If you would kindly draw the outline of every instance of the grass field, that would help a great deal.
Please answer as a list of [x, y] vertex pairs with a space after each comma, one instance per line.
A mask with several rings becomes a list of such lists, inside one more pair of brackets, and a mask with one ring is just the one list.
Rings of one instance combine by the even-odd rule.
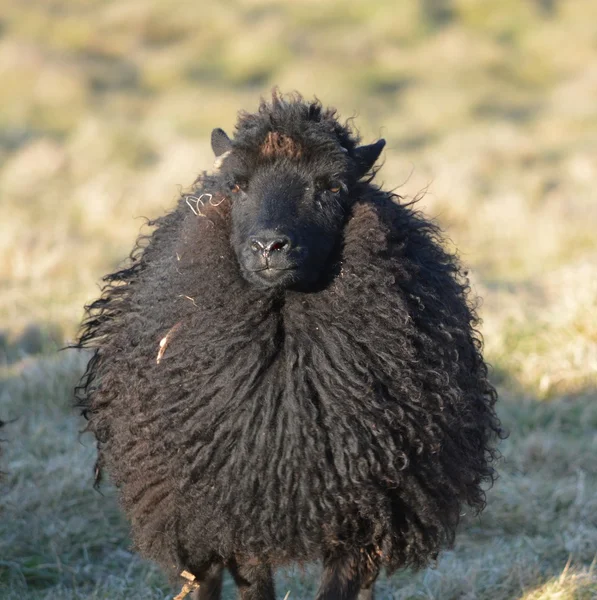
[[[378, 583], [378, 599], [586, 600], [597, 598], [597, 57], [597, 4], [592, 0], [304, 0], [293, 2], [258, 0], [181, 2], [162, 0], [2, 0], [0, 16], [0, 418], [8, 422], [2, 430], [0, 536], [0, 599], [166, 599], [173, 594], [157, 568], [133, 554], [113, 489], [104, 485], [103, 495], [92, 490], [93, 440], [79, 433], [83, 425], [71, 407], [72, 388], [84, 366], [85, 356], [55, 350], [74, 336], [84, 303], [97, 295], [97, 281], [125, 257], [145, 218], [162, 214], [199, 171], [213, 164], [207, 136], [214, 126], [231, 130], [238, 108], [252, 109], [273, 85], [319, 97], [348, 117], [354, 115], [365, 142], [384, 136], [388, 142], [380, 180], [409, 198], [424, 193], [420, 206], [440, 223], [470, 269], [474, 290], [481, 295], [486, 354], [501, 394], [500, 415], [511, 436], [502, 446], [501, 477], [488, 495], [488, 507], [480, 518], [465, 517], [454, 549], [442, 555], [435, 570], [399, 573]], [[312, 597], [317, 577], [316, 568], [279, 573], [278, 593], [297, 600]]]

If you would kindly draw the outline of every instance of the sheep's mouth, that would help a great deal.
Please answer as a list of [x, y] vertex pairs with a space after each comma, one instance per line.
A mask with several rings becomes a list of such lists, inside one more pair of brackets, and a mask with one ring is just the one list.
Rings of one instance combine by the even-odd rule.
[[270, 266], [262, 266], [264, 267], [253, 269], [242, 269], [245, 279], [256, 286], [264, 288], [276, 287], [283, 288], [287, 288], [295, 284], [300, 279], [298, 266], [291, 266], [278, 268]]
[[278, 272], [289, 271], [293, 271], [299, 268], [295, 266], [286, 267], [282, 268], [273, 267], [268, 265], [261, 268], [253, 269], [247, 269], [247, 271], [254, 273], [272, 274], [276, 274]]

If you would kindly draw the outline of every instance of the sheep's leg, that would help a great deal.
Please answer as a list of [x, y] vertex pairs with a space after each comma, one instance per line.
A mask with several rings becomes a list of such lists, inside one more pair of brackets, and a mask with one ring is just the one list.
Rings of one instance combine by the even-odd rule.
[[324, 561], [324, 568], [319, 589], [316, 596], [316, 600], [373, 600], [374, 594], [374, 583], [377, 576], [377, 569], [375, 572], [363, 568], [359, 562], [351, 558], [345, 558]]
[[274, 581], [272, 571], [269, 565], [261, 563], [244, 563], [240, 564], [235, 562], [229, 565], [229, 569], [239, 590], [239, 595], [241, 600], [275, 600], [275, 592]]
[[223, 566], [218, 564], [213, 564], [207, 571], [205, 575], [200, 582], [200, 587], [192, 593], [192, 600], [220, 600], [222, 587]]
[[375, 582], [379, 573], [379, 567], [368, 561], [366, 568], [362, 569], [362, 573], [364, 572], [361, 579], [361, 588], [359, 593], [358, 600], [374, 600], [375, 595], [374, 590]]
[[361, 585], [359, 570], [354, 560], [348, 559], [324, 560], [324, 566], [319, 589], [316, 596], [316, 600], [355, 600], [358, 598]]
[[358, 596], [358, 600], [374, 600], [375, 596], [374, 591], [374, 584], [373, 582], [367, 587], [363, 587], [361, 588]]

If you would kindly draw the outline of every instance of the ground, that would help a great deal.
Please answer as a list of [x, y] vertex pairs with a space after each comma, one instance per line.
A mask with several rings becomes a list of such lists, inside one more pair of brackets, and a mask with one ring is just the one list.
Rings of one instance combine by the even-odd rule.
[[[4, 0], [0, 17], [0, 417], [4, 421], [0, 526], [0, 596], [4, 599], [166, 599], [174, 593], [156, 568], [131, 552], [127, 528], [109, 484], [99, 493], [92, 489], [94, 445], [72, 407], [72, 390], [86, 357], [57, 349], [73, 338], [85, 302], [97, 295], [97, 281], [125, 257], [144, 220], [171, 207], [178, 192], [213, 163], [208, 137], [213, 126], [231, 130], [238, 108], [253, 109], [273, 85], [319, 97], [356, 121], [366, 143], [382, 136], [388, 140], [380, 180], [407, 197], [421, 196], [421, 208], [440, 223], [470, 269], [474, 292], [480, 295], [487, 358], [501, 395], [499, 413], [511, 436], [502, 445], [500, 478], [488, 493], [488, 507], [481, 517], [465, 515], [455, 548], [441, 556], [436, 567], [419, 573], [402, 572], [380, 581], [378, 599], [578, 600], [597, 597], [597, 197], [597, 4], [589, 0], [372, 0], [285, 3], [271, 0], [172, 2], [165, 0]], [[278, 594], [299, 600], [313, 596], [317, 567], [278, 574]], [[228, 580], [225, 593], [232, 598], [233, 586]]]

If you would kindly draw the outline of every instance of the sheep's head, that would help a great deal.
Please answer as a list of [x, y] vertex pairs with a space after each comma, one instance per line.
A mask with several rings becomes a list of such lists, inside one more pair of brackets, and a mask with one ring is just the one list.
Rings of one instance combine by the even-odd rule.
[[319, 102], [305, 103], [299, 97], [287, 101], [275, 95], [272, 104], [263, 103], [256, 114], [242, 113], [232, 141], [223, 130], [217, 129], [212, 132], [212, 147], [219, 163], [218, 185], [222, 193], [231, 198], [231, 242], [244, 278], [255, 286], [308, 289], [316, 286], [333, 261], [334, 249], [339, 246], [347, 213], [355, 197], [354, 188], [371, 170], [385, 143], [383, 139], [369, 146], [357, 146], [357, 140], [346, 126], [339, 124], [333, 110], [323, 110]]

